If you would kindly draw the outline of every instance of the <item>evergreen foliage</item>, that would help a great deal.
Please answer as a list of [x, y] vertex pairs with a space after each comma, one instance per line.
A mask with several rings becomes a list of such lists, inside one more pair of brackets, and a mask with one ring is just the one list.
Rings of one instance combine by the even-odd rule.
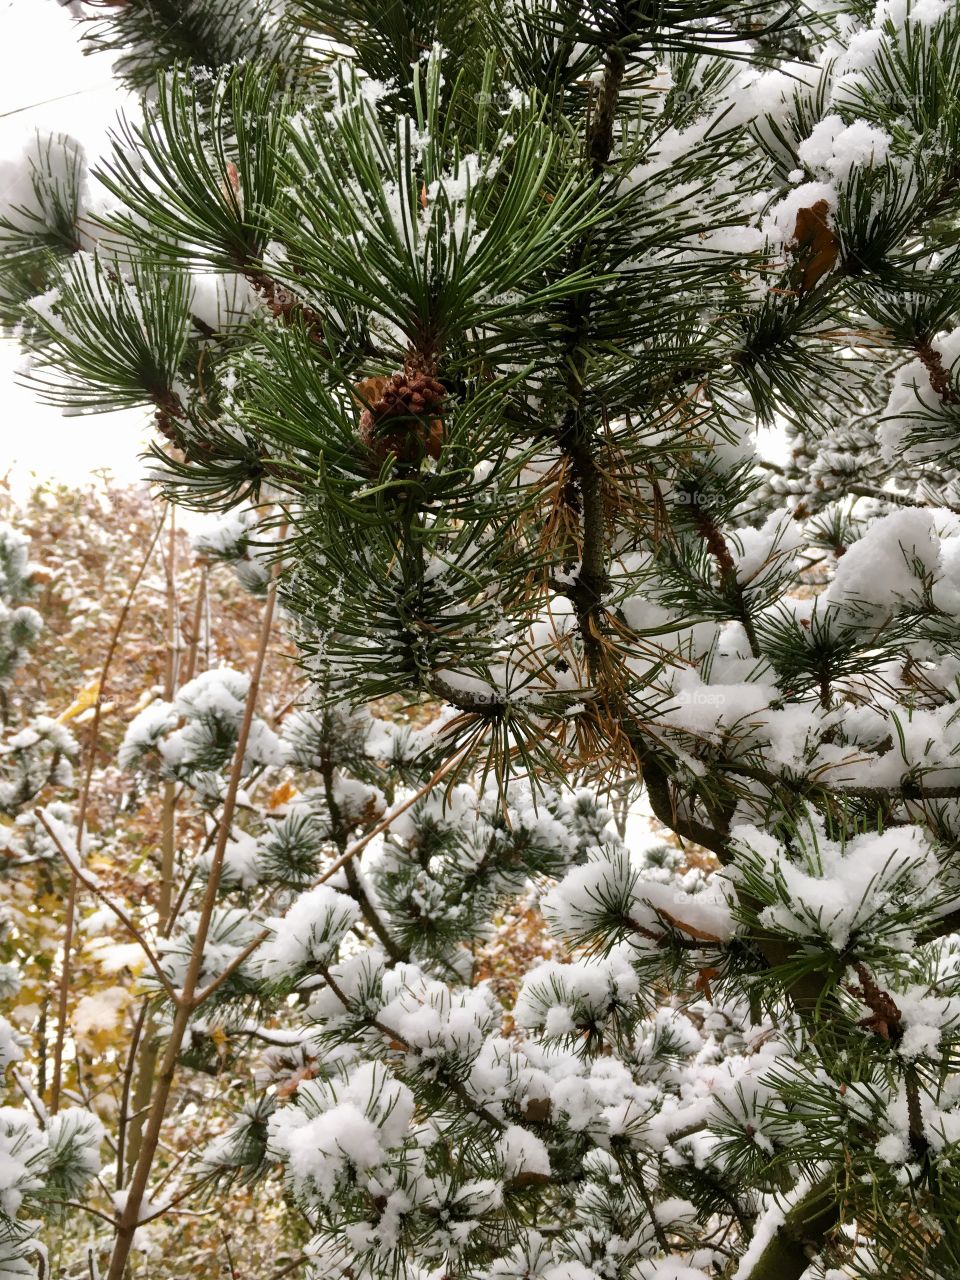
[[[48, 785], [69, 786], [72, 779], [71, 762], [76, 755], [77, 744], [65, 726], [44, 715], [27, 716], [15, 697], [14, 678], [19, 667], [25, 662], [43, 627], [43, 620], [36, 609], [24, 602], [34, 594], [34, 577], [40, 567], [29, 562], [29, 539], [4, 521], [0, 526], [0, 818], [9, 821], [18, 818], [29, 803]], [[26, 827], [33, 827], [31, 816], [25, 813]]]

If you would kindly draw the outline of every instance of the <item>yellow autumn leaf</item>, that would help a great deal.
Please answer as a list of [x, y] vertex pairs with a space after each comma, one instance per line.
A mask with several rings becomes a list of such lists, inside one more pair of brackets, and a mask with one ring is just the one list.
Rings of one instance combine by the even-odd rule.
[[121, 986], [111, 986], [81, 997], [74, 1006], [70, 1022], [75, 1037], [101, 1054], [111, 1047], [131, 999], [130, 993]]
[[162, 688], [159, 686], [152, 686], [143, 690], [136, 702], [129, 706], [126, 710], [128, 714], [137, 714], [144, 709], [162, 693]]
[[87, 684], [79, 691], [74, 700], [57, 718], [58, 722], [63, 724], [78, 716], [82, 713], [95, 706], [100, 692], [100, 681], [98, 677]]
[[[81, 724], [86, 722], [92, 718], [95, 713], [95, 708], [89, 707], [76, 716], [76, 723]], [[101, 704], [101, 714], [105, 715], [112, 711], [116, 705], [114, 702], [108, 701]]]
[[284, 781], [270, 793], [268, 804], [269, 809], [275, 809], [285, 804], [298, 794], [297, 789], [291, 782]]

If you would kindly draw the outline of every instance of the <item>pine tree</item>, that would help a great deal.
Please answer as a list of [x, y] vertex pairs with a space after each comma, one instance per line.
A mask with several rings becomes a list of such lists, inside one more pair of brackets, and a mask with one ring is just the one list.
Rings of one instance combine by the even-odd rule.
[[[291, 621], [315, 692], [282, 750], [230, 682], [191, 690], [138, 726], [126, 751], [231, 812], [241, 774], [292, 757], [321, 780], [303, 808], [238, 844], [223, 836], [206, 868], [212, 890], [163, 952], [170, 1070], [192, 1030], [190, 996], [215, 982], [218, 1005], [298, 998], [303, 1080], [254, 1099], [203, 1163], [210, 1176], [266, 1177], [276, 1161], [312, 1232], [316, 1275], [651, 1280], [954, 1276], [960, 1266], [956, 836], [960, 830], [956, 440], [960, 422], [960, 12], [944, 0], [794, 6], [711, 0], [695, 5], [616, 0], [404, 0], [400, 4], [129, 0], [76, 8], [91, 48], [109, 48], [143, 105], [89, 172], [70, 139], [37, 140], [4, 215], [4, 312], [18, 327], [42, 395], [75, 411], [146, 405], [157, 420], [153, 472], [173, 500], [217, 512], [256, 507], [222, 538]], [[531, 876], [543, 885], [543, 914], [568, 953], [529, 972], [508, 1018], [473, 973], [472, 956], [497, 904]], [[707, 878], [625, 848], [591, 797], [642, 789], [661, 826], [716, 858]], [[434, 732], [388, 748], [398, 786], [425, 793], [371, 845], [383, 804], [374, 706], [445, 706]], [[150, 1160], [141, 1160], [119, 1214], [108, 1280], [120, 1280], [146, 1195]], [[219, 899], [263, 877], [294, 895], [275, 924]], [[789, 475], [772, 477], [754, 451], [757, 426], [777, 423], [797, 445]]]

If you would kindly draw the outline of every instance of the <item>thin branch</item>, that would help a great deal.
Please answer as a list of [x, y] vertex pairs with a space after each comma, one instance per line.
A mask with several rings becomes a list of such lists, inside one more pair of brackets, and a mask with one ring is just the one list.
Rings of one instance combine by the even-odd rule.
[[284, 1266], [279, 1270], [273, 1273], [269, 1280], [280, 1280], [289, 1275], [298, 1268], [308, 1263], [309, 1259], [304, 1256], [293, 1260]]
[[187, 650], [187, 659], [182, 683], [189, 683], [193, 678], [196, 672], [203, 615], [207, 590], [208, 568], [205, 562], [201, 569], [201, 577], [197, 592]]
[[[176, 818], [180, 792], [172, 778], [163, 782], [162, 797], [160, 853], [160, 881], [157, 907], [159, 936], [168, 937], [172, 931], [176, 918], [173, 908], [176, 855]], [[169, 524], [167, 553], [164, 557], [165, 588], [164, 642], [166, 649], [163, 689], [163, 699], [170, 704], [173, 700], [179, 683], [180, 613], [176, 587], [176, 508], [168, 502]], [[139, 1059], [133, 1103], [134, 1112], [141, 1112], [151, 1096], [158, 1054], [152, 1017], [148, 1014], [143, 1031], [143, 1046]], [[136, 1120], [130, 1127], [128, 1149], [131, 1168], [135, 1163], [140, 1150], [141, 1124]], [[122, 1165], [118, 1163], [118, 1179], [122, 1177]], [[184, 899], [178, 895], [178, 910]]]
[[[98, 745], [102, 709], [108, 674], [135, 595], [158, 541], [164, 522], [161, 517], [152, 536], [113, 630], [99, 676], [97, 694], [88, 747], [88, 758], [79, 800], [76, 833], [77, 849], [81, 848]], [[76, 917], [77, 881], [75, 873], [70, 879], [64, 929], [63, 958], [57, 1002], [57, 1028], [54, 1048], [53, 1075], [51, 1093], [51, 1114], [57, 1114], [60, 1099], [63, 1053], [66, 1031], [66, 1019], [71, 968], [71, 958]]]
[[347, 848], [314, 883], [313, 888], [329, 880], [348, 862], [363, 850], [377, 836], [388, 829], [395, 820], [421, 799], [449, 773], [463, 761], [468, 752], [462, 751], [453, 756], [435, 771], [433, 775], [412, 795], [389, 811], [375, 826]]
[[[166, 658], [164, 676], [163, 697], [168, 703], [174, 698], [178, 681], [179, 635], [179, 604], [176, 591], [176, 532], [175, 509], [172, 503], [168, 503], [169, 515], [168, 550], [164, 558], [165, 580], [165, 634]], [[177, 794], [175, 781], [169, 779], [163, 784], [161, 843], [161, 875], [158, 908], [159, 923], [161, 930], [166, 926], [170, 918], [173, 899], [176, 843], [176, 812]]]
[[[581, 515], [580, 563], [575, 581], [568, 593], [577, 622], [590, 679], [598, 685], [603, 681], [604, 647], [599, 629], [603, 599], [609, 585], [607, 561], [608, 537], [603, 471], [597, 461], [593, 427], [585, 420], [586, 386], [589, 359], [588, 345], [594, 296], [587, 292], [572, 299], [566, 353], [566, 388], [569, 404], [558, 434], [558, 444], [570, 461], [574, 483], [579, 492], [572, 498]], [[626, 69], [625, 51], [614, 41], [606, 51], [594, 116], [588, 117], [586, 144], [592, 175], [599, 182], [608, 165], [614, 148], [616, 111]], [[581, 239], [576, 255], [579, 267], [589, 265], [590, 236]]]
[[216, 991], [220, 989], [233, 974], [271, 935], [272, 931], [268, 929], [264, 929], [253, 938], [227, 965], [211, 982], [194, 996], [192, 1008], [196, 1009], [206, 1002]]
[[69, 1199], [65, 1200], [57, 1199], [46, 1199], [45, 1203], [79, 1210], [96, 1217], [107, 1223], [113, 1228], [116, 1224], [115, 1218], [91, 1205]]
[[123, 1076], [118, 1116], [116, 1163], [116, 1189], [121, 1190], [123, 1179], [127, 1124], [132, 1117], [128, 1115], [133, 1077], [137, 1053], [148, 1010], [148, 1001], [143, 1001], [132, 1031]]
[[74, 878], [95, 894], [104, 905], [115, 914], [143, 951], [161, 985], [174, 1003], [179, 1003], [180, 997], [161, 967], [159, 959], [144, 935], [127, 913], [123, 907], [112, 899], [95, 878], [88, 876], [65, 849], [62, 842], [49, 823], [43, 810], [37, 808], [35, 815], [64, 859], [72, 873]]
[[140, 1148], [123, 1211], [120, 1216], [106, 1280], [123, 1280], [141, 1209], [169, 1104], [180, 1051], [196, 1006], [195, 1000], [206, 944], [219, 890], [224, 860], [238, 795], [243, 778], [244, 761], [254, 717], [273, 621], [281, 562], [275, 563], [264, 607], [257, 650], [223, 804], [221, 819], [182, 992], [176, 1006], [176, 1014], [169, 1034]]
[[21, 1077], [17, 1071], [13, 1069], [12, 1074], [19, 1088], [36, 1116], [41, 1129], [45, 1129], [47, 1121], [46, 1110], [41, 1100], [34, 1091]]

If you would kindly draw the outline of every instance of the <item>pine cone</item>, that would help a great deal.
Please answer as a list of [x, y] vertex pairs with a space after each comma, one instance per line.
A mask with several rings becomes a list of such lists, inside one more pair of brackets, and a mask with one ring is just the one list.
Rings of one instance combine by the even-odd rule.
[[166, 392], [156, 400], [155, 423], [158, 430], [164, 437], [178, 448], [183, 448], [184, 436], [182, 423], [184, 417], [183, 410], [176, 396], [171, 392]]
[[433, 377], [424, 373], [397, 373], [388, 379], [371, 378], [357, 385], [357, 391], [368, 406], [361, 415], [358, 432], [359, 438], [382, 464], [391, 453], [402, 463], [417, 463], [426, 455], [435, 459], [439, 457], [443, 439], [442, 411], [446, 395], [445, 387]]
[[190, 440], [184, 427], [186, 420], [182, 406], [174, 393], [166, 393], [156, 401], [155, 424], [158, 431], [177, 449], [182, 453], [186, 461], [191, 462], [203, 461], [209, 458], [214, 452], [210, 445], [202, 441]]

